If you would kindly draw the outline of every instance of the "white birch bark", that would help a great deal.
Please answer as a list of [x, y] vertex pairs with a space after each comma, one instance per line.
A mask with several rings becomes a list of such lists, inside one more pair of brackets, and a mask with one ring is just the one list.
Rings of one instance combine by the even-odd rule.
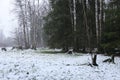
[[73, 0], [73, 10], [74, 22], [74, 30], [76, 33], [76, 0]]
[[86, 32], [87, 36], [88, 46], [90, 49], [90, 35], [88, 23], [87, 19], [87, 15], [85, 9], [85, 5], [84, 0], [82, 0], [83, 12], [84, 12], [83, 16], [84, 15], [85, 22]]
[[103, 24], [102, 26], [103, 22], [103, 0], [100, 0], [100, 19], [99, 17], [100, 22], [100, 26], [99, 35], [101, 41], [102, 32], [102, 28]]
[[98, 49], [99, 39], [99, 31], [98, 18], [98, 0], [95, 0], [95, 16], [96, 22], [95, 20], [96, 24], [96, 37], [97, 43], [97, 47]]

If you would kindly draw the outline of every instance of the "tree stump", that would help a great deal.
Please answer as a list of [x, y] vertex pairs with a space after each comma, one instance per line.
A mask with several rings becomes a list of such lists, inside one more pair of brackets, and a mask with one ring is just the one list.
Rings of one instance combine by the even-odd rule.
[[5, 48], [1, 48], [2, 51], [7, 51], [7, 49]]
[[114, 61], [115, 55], [112, 55], [111, 58], [105, 59], [103, 62], [116, 63]]
[[115, 55], [112, 55], [111, 58], [111, 62], [114, 63], [116, 63], [114, 61]]
[[73, 49], [69, 49], [67, 53], [68, 54], [73, 54]]
[[96, 63], [97, 58], [97, 54], [93, 54], [95, 55], [92, 57], [92, 65], [97, 66], [98, 66], [97, 61]]

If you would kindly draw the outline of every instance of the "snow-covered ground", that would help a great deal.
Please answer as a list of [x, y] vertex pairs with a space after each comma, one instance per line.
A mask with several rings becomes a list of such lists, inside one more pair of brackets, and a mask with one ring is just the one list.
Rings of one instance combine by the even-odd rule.
[[74, 55], [62, 54], [51, 54], [39, 53], [36, 51], [31, 50], [27, 50], [25, 51], [9, 51], [5, 52], [0, 51], [0, 80], [120, 80], [120, 58], [116, 57], [115, 60], [115, 62], [116, 64], [103, 63], [102, 61], [108, 57], [100, 55], [98, 55], [97, 63], [100, 65], [97, 67], [91, 67], [84, 64], [91, 62], [91, 58], [89, 54], [82, 54], [78, 56]]

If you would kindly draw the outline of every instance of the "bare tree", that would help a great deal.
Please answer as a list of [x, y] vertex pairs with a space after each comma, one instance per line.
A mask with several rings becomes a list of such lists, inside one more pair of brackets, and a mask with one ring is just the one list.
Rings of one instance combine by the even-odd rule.
[[29, 48], [28, 42], [27, 38], [28, 40], [27, 35], [27, 11], [26, 13], [27, 9], [27, 6], [26, 8], [27, 4], [27, 2], [26, 4], [27, 0], [22, 0], [24, 1], [18, 0], [16, 0], [16, 5], [18, 9], [19, 7], [18, 11], [19, 9], [18, 13], [19, 11], [18, 15], [19, 13], [19, 22], [21, 27], [22, 25], [24, 39], [24, 45], [26, 49]]
[[43, 44], [42, 45], [43, 41], [42, 43], [43, 39], [42, 36], [43, 30], [42, 32], [44, 22], [43, 17], [46, 16], [49, 11], [49, 6], [48, 1], [44, 0], [40, 2], [40, 0], [35, 0], [37, 1], [33, 0], [21, 0], [23, 1], [19, 0], [16, 0], [16, 3], [18, 15], [18, 19], [19, 19], [18, 21], [20, 25], [19, 27], [22, 26], [21, 28], [23, 33], [24, 39], [24, 45], [26, 49], [31, 47], [31, 48], [36, 50], [37, 45], [39, 42], [42, 46]]

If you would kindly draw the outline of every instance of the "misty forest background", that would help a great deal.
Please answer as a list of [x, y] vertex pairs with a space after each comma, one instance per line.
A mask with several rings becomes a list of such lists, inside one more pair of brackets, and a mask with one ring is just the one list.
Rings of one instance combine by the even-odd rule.
[[39, 47], [60, 48], [61, 49], [65, 52], [72, 48], [77, 52], [81, 52], [80, 51], [84, 52], [87, 47], [91, 50], [94, 48], [98, 48], [99, 52], [109, 51], [110, 52], [114, 50], [112, 49], [119, 48], [120, 48], [120, 0], [41, 0], [15, 0], [15, 12], [17, 15], [19, 26], [14, 31], [12, 35], [14, 35], [11, 37], [6, 39], [3, 34], [0, 30], [0, 35], [1, 39], [0, 44], [1, 47], [12, 46], [24, 46], [24, 48], [28, 49], [30, 48], [35, 49]]

